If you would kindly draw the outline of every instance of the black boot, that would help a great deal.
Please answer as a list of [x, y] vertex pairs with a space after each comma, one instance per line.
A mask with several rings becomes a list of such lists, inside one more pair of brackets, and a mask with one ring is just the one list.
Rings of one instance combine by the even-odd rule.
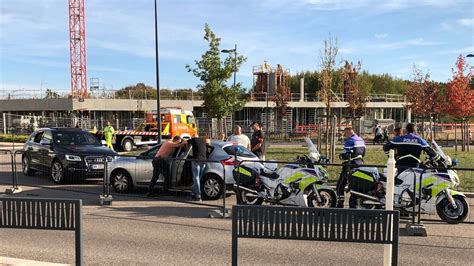
[[338, 197], [336, 208], [344, 208], [344, 196], [340, 197]]

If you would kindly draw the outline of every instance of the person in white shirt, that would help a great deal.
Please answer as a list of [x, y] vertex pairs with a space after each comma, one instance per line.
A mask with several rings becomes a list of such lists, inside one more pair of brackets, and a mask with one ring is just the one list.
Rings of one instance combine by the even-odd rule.
[[240, 126], [236, 125], [235, 127], [234, 125], [234, 134], [229, 137], [228, 140], [229, 142], [233, 142], [238, 143], [242, 145], [248, 149], [250, 149], [250, 139], [244, 134], [242, 134], [242, 129]]

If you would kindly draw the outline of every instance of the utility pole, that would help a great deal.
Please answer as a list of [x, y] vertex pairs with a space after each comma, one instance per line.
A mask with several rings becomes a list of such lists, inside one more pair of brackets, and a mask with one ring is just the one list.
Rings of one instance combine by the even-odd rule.
[[161, 135], [162, 131], [161, 126], [160, 96], [160, 92], [159, 71], [159, 60], [158, 39], [158, 21], [157, 0], [154, 1], [155, 21], [155, 51], [156, 59], [155, 57], [156, 63], [156, 76], [157, 98], [157, 126], [158, 136], [157, 140], [158, 144], [161, 144], [162, 140], [162, 136]]

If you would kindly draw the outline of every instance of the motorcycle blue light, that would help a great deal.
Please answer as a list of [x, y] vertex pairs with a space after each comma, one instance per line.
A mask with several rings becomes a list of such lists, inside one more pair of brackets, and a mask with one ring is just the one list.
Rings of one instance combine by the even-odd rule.
[[452, 166], [455, 166], [459, 164], [459, 160], [457, 159], [453, 159], [452, 162]]

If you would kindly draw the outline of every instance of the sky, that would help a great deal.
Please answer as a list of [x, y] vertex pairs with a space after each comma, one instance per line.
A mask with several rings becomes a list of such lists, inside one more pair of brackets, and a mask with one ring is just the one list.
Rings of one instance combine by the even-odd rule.
[[[185, 64], [192, 64], [208, 47], [203, 37], [206, 22], [221, 40], [221, 49], [232, 49], [236, 43], [238, 52], [248, 58], [237, 74], [237, 80], [249, 89], [253, 84], [252, 67], [267, 62], [272, 65], [280, 64], [292, 73], [320, 69], [320, 53], [324, 40], [331, 36], [337, 38], [339, 50], [336, 66], [341, 67], [343, 60], [360, 61], [363, 69], [373, 73], [387, 73], [405, 79], [410, 79], [413, 65], [430, 74], [433, 80], [445, 82], [450, 79], [456, 58], [460, 54], [474, 53], [474, 2], [470, 0], [307, 0], [240, 0], [236, 1], [218, 0], [158, 0], [160, 88], [195, 88], [200, 81], [185, 69]], [[0, 0], [0, 90], [43, 90], [47, 88], [70, 91], [69, 37], [68, 28], [68, 0]], [[88, 78], [99, 78], [100, 86], [109, 89], [117, 89], [140, 82], [155, 86], [154, 0], [86, 0], [86, 35]]]

